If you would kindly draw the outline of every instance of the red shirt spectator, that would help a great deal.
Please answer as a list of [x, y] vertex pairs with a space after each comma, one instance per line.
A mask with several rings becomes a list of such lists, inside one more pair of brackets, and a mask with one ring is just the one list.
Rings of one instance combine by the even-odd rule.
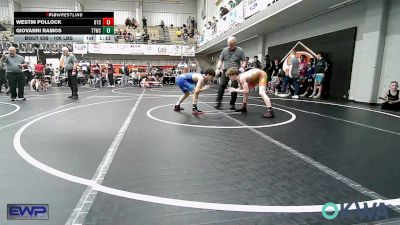
[[44, 65], [42, 64], [36, 64], [35, 67], [35, 73], [37, 74], [40, 73], [38, 74], [43, 74], [44, 72]]
[[301, 55], [300, 57], [299, 70], [299, 74], [301, 77], [305, 77], [307, 75], [308, 63], [305, 61], [306, 59], [305, 55]]

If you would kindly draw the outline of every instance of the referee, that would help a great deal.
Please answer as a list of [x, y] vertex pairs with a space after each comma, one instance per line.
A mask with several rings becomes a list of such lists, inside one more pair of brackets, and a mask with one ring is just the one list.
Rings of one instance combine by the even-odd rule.
[[[228, 46], [223, 49], [219, 57], [219, 61], [218, 61], [216, 74], [220, 74], [223, 65], [223, 73], [220, 84], [218, 92], [216, 109], [220, 109], [222, 104], [222, 100], [224, 92], [228, 85], [229, 79], [225, 76], [225, 72], [230, 68], [233, 67], [237, 68], [242, 73], [246, 67], [246, 62], [245, 55], [241, 47], [237, 47], [237, 41], [235, 37], [232, 36], [228, 38], [227, 43]], [[231, 92], [230, 109], [235, 111], [235, 104], [237, 97], [237, 92]], [[238, 81], [232, 81], [230, 85], [234, 88], [238, 88]]]
[[[1, 63], [5, 62], [6, 66], [6, 76], [8, 80], [10, 89], [11, 97], [11, 101], [20, 100], [27, 100], [24, 96], [25, 77], [22, 72], [22, 68], [26, 67], [27, 65], [23, 56], [16, 54], [16, 48], [14, 47], [10, 47], [9, 50], [9, 55], [5, 56], [5, 54], [1, 59]], [[18, 89], [18, 100], [17, 97], [17, 87]]]
[[68, 77], [68, 82], [70, 89], [71, 87], [72, 95], [67, 98], [75, 99], [78, 99], [78, 85], [77, 72], [76, 72], [78, 64], [76, 57], [71, 53], [70, 53], [68, 48], [63, 46], [62, 50], [64, 58], [64, 70]]

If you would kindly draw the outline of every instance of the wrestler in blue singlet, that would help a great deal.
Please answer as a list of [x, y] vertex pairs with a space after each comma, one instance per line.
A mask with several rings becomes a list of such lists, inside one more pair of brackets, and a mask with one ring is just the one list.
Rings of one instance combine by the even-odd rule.
[[186, 73], [184, 74], [178, 75], [176, 79], [176, 82], [179, 87], [184, 93], [188, 92], [192, 92], [194, 89], [196, 85], [196, 82], [192, 79], [193, 73]]

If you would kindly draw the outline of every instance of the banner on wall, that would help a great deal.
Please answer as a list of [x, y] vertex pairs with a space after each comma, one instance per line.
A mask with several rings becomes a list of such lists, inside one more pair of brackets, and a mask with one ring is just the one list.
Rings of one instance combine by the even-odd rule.
[[157, 51], [157, 45], [142, 45], [142, 50], [144, 55], [156, 55]]
[[88, 47], [86, 43], [83, 44], [73, 43], [73, 53], [78, 54], [87, 54], [88, 50]]
[[168, 46], [166, 45], [158, 45], [157, 50], [157, 55], [168, 55]]
[[195, 47], [193, 46], [182, 46], [182, 55], [185, 56], [195, 56]]
[[89, 43], [88, 48], [88, 52], [91, 53], [97, 54], [101, 53], [100, 48], [100, 44], [98, 43]]
[[73, 52], [77, 54], [85, 54], [89, 53], [98, 54], [115, 54], [146, 55], [150, 55], [181, 56], [183, 50], [185, 56], [194, 56], [195, 52], [195, 47], [190, 45], [191, 46], [169, 45], [156, 45], [134, 44], [125, 44], [103, 43], [95, 43], [81, 44], [73, 43], [74, 48]]
[[137, 55], [142, 55], [143, 53], [143, 49], [141, 44], [129, 44], [128, 47], [127, 52], [128, 54]]
[[101, 43], [100, 46], [100, 53], [105, 54], [128, 54], [127, 51], [128, 45], [126, 44], [121, 44], [105, 43]]
[[230, 11], [231, 12], [227, 14], [226, 17], [227, 24], [231, 27], [235, 26], [243, 22], [244, 21], [243, 10], [243, 4], [240, 4], [238, 5]]
[[243, 10], [244, 18], [247, 18], [257, 13], [261, 10], [261, 5], [263, 1], [257, 0], [244, 0], [243, 3]]
[[272, 5], [275, 1], [273, 0], [259, 0], [257, 1], [261, 2], [260, 7], [260, 11], [261, 11]]
[[217, 29], [215, 35], [219, 36], [220, 34], [224, 33], [233, 27], [243, 22], [244, 21], [243, 8], [243, 4], [239, 4], [226, 15], [217, 21]]
[[168, 48], [168, 55], [173, 56], [181, 56], [182, 53], [182, 49], [180, 45], [170, 45]]

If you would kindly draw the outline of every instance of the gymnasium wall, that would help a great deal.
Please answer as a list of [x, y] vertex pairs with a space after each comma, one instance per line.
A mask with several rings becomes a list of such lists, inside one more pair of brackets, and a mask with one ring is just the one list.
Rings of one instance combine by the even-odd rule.
[[[330, 96], [341, 98], [347, 95], [350, 88], [350, 82], [352, 70], [352, 64], [354, 53], [356, 31], [356, 27], [334, 32], [305, 39], [299, 40], [314, 52], [317, 53], [320, 51], [326, 54], [330, 65], [330, 69], [326, 77], [326, 81], [325, 90], [329, 92]], [[281, 60], [297, 43], [297, 41], [287, 43], [268, 47], [268, 53], [272, 59], [277, 58]], [[304, 47], [299, 46], [294, 49], [297, 50], [304, 50]]]
[[143, 15], [147, 18], [149, 26], [159, 25], [162, 19], [167, 27], [172, 24], [176, 27], [177, 25], [182, 26], [183, 24], [187, 24], [187, 20], [189, 16], [193, 17], [197, 16], [196, 10], [197, 6], [196, 4], [196, 0], [148, 0], [143, 2]]
[[387, 33], [385, 39], [385, 45], [384, 49], [383, 58], [382, 68], [379, 86], [379, 95], [383, 95], [383, 93], [389, 89], [389, 83], [395, 80], [400, 82], [400, 68], [398, 65], [398, 58], [400, 47], [400, 1], [393, 0], [391, 2], [388, 19], [387, 29]]
[[[396, 66], [396, 60], [400, 46], [400, 5], [400, 1], [393, 0], [389, 1], [360, 0], [358, 2], [297, 24], [269, 34], [266, 37], [266, 52], [268, 53], [270, 47], [337, 31], [354, 27], [357, 28], [351, 77], [349, 92], [349, 99], [361, 102], [374, 103], [381, 102], [376, 98], [382, 95], [388, 88], [388, 83], [393, 80], [400, 80], [400, 68]], [[333, 76], [341, 76], [341, 74], [333, 74]]]

